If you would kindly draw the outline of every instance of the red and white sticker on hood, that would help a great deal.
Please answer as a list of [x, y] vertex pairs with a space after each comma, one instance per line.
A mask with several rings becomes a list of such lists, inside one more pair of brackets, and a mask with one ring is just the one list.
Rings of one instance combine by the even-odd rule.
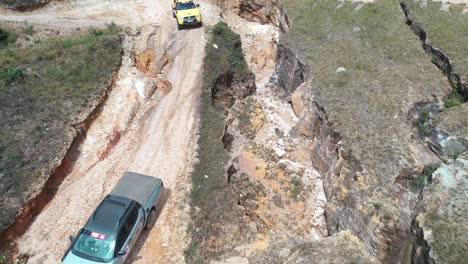
[[94, 232], [91, 232], [90, 236], [98, 239], [104, 240], [106, 237], [106, 235]]

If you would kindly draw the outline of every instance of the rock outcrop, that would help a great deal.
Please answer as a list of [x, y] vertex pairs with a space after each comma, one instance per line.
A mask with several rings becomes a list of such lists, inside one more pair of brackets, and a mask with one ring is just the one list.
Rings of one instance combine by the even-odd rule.
[[11, 9], [20, 10], [27, 10], [36, 8], [44, 6], [50, 2], [52, 0], [0, 0], [0, 6]]
[[413, 251], [413, 263], [419, 264], [428, 263], [464, 263], [468, 258], [468, 252], [466, 248], [468, 245], [468, 217], [468, 196], [467, 192], [468, 188], [468, 152], [465, 152], [455, 160], [443, 165], [435, 171], [432, 177], [432, 183], [428, 185], [423, 192], [422, 207], [422, 212], [416, 218], [414, 225], [414, 230], [416, 237], [416, 245]]
[[290, 24], [289, 18], [282, 8], [281, 9], [278, 0], [236, 0], [232, 1], [220, 0], [212, 0], [215, 4], [219, 6], [224, 11], [232, 12], [248, 20], [263, 23], [271, 23], [279, 27], [280, 31], [285, 31], [289, 28]]

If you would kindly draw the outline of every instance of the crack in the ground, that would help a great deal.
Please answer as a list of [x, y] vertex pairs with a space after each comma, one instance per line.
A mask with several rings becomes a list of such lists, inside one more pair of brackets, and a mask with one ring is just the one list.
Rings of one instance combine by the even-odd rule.
[[468, 101], [468, 88], [461, 81], [460, 75], [454, 71], [452, 64], [449, 57], [443, 52], [440, 48], [436, 47], [429, 43], [427, 34], [423, 27], [415, 21], [415, 20], [412, 16], [412, 11], [404, 1], [400, 1], [400, 6], [404, 14], [406, 19], [406, 23], [410, 28], [419, 38], [421, 42], [423, 50], [432, 57], [432, 61], [444, 74], [447, 78], [452, 88], [453, 89], [461, 93], [464, 99], [464, 101]]

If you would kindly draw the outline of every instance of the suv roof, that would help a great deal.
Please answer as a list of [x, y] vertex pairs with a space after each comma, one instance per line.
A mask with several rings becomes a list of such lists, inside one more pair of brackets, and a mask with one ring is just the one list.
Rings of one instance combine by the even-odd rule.
[[127, 198], [111, 195], [107, 195], [98, 207], [85, 225], [84, 228], [88, 230], [100, 233], [109, 234], [117, 234], [120, 226], [123, 222], [122, 220], [126, 216], [126, 212], [131, 208], [137, 203]]

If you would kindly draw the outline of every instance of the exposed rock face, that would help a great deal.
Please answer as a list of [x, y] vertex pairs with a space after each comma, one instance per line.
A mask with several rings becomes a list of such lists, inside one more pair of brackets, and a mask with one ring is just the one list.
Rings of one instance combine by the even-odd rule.
[[213, 0], [217, 5], [221, 7], [223, 11], [227, 11], [232, 12], [250, 21], [254, 21], [262, 23], [271, 23], [279, 27], [281, 31], [286, 31], [289, 27], [290, 21], [286, 13], [279, 6], [278, 0], [236, 0], [232, 1], [220, 0]]
[[0, 6], [1, 6], [12, 9], [19, 10], [24, 10], [31, 9], [44, 6], [50, 2], [50, 0], [0, 0]]
[[303, 83], [307, 76], [308, 71], [307, 66], [302, 63], [298, 58], [296, 54], [290, 49], [282, 45], [279, 44], [277, 54], [277, 69], [278, 81], [279, 85], [285, 89], [289, 94], [293, 93], [298, 86]]
[[413, 263], [464, 263], [468, 258], [468, 252], [466, 248], [468, 245], [468, 211], [468, 201], [467, 197], [468, 183], [468, 152], [465, 152], [454, 161], [443, 165], [433, 174], [433, 180], [423, 192], [424, 199], [422, 200], [423, 210], [416, 218], [415, 225], [415, 231], [417, 239], [417, 245], [413, 250]]
[[216, 78], [214, 86], [215, 88], [212, 92], [212, 97], [217, 100], [222, 101], [226, 107], [230, 107], [234, 104], [237, 99], [242, 99], [249, 95], [253, 94], [256, 88], [255, 85], [255, 78], [253, 74], [249, 74], [241, 77], [242, 78], [236, 77], [232, 72], [228, 72]]

